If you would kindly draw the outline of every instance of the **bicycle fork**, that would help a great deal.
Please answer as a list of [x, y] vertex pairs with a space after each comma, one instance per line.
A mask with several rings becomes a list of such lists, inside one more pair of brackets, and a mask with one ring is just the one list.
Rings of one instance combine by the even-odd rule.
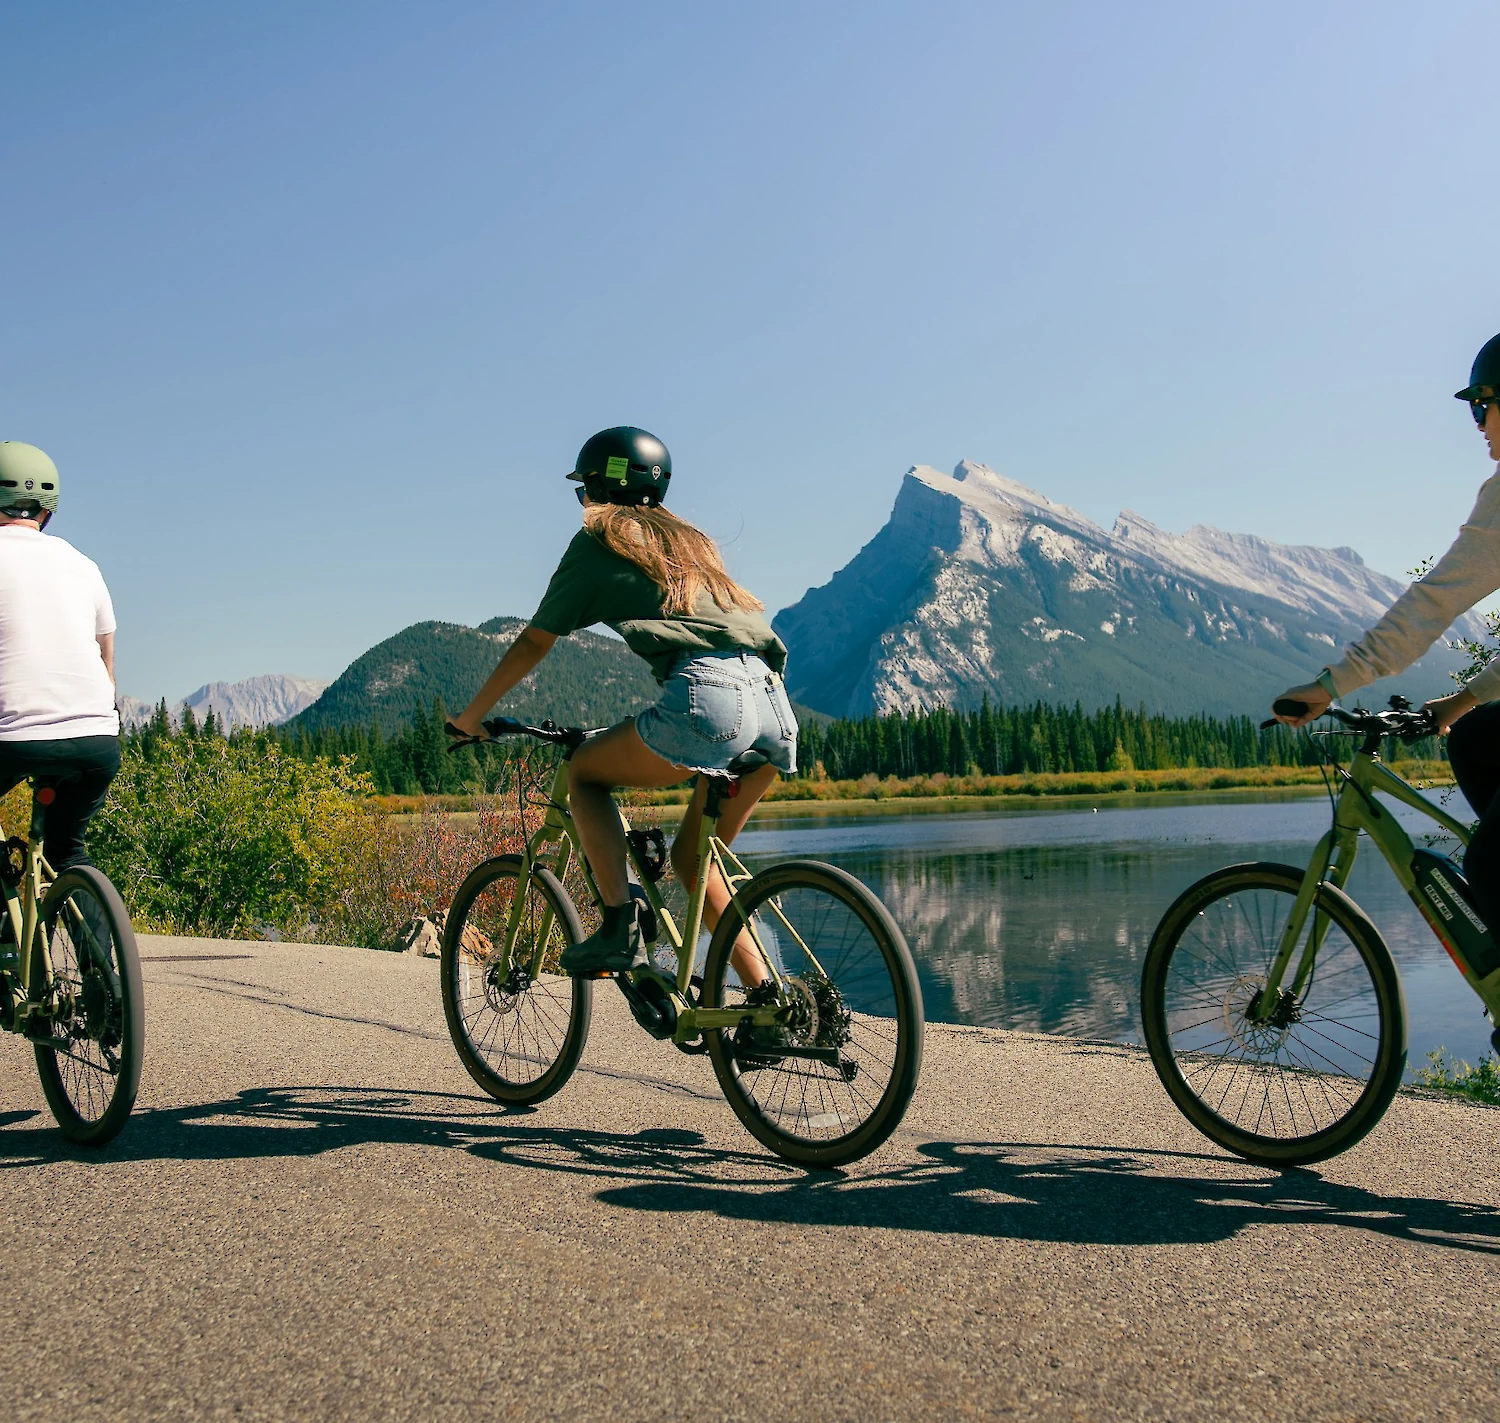
[[[1266, 981], [1247, 1009], [1247, 1019], [1256, 1024], [1274, 1024], [1293, 1012], [1303, 996], [1329, 928], [1328, 916], [1314, 909], [1317, 893], [1326, 883], [1342, 890], [1352, 869], [1358, 848], [1358, 829], [1337, 823], [1317, 842], [1279, 942], [1276, 954], [1267, 970]], [[1311, 913], [1312, 922], [1289, 987], [1282, 986]]]

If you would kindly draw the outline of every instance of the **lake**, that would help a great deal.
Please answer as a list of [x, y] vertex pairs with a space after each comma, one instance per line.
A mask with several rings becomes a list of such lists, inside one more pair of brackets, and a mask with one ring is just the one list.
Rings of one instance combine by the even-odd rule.
[[[1139, 1043], [1139, 976], [1150, 937], [1165, 908], [1191, 883], [1225, 864], [1261, 859], [1303, 866], [1331, 818], [1328, 798], [1294, 793], [1261, 797], [1198, 795], [1102, 798], [1081, 804], [1025, 803], [955, 815], [911, 810], [781, 812], [747, 828], [736, 845], [751, 866], [790, 856], [823, 859], [852, 871], [879, 894], [904, 930], [919, 969], [928, 1019]], [[1372, 846], [1365, 841], [1347, 890], [1378, 926], [1399, 965], [1408, 1002], [1411, 1064], [1422, 1066], [1428, 1050], [1442, 1045], [1473, 1063], [1488, 1051], [1490, 1027], [1475, 996]], [[1413, 838], [1433, 825], [1407, 808], [1394, 808]], [[1466, 814], [1461, 797], [1454, 796], [1453, 813]]]

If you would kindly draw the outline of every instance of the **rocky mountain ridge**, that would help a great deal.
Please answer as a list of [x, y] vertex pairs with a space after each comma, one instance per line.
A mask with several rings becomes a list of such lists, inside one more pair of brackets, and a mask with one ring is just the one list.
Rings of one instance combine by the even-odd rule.
[[[265, 674], [233, 683], [215, 682], [204, 685], [179, 702], [167, 704], [174, 724], [180, 720], [181, 707], [186, 704], [201, 722], [211, 709], [219, 723], [226, 728], [242, 726], [259, 727], [282, 724], [313, 703], [329, 684], [325, 681], [282, 674]], [[150, 719], [158, 704], [121, 696], [118, 702], [123, 725], [138, 725]]]
[[[1284, 686], [1311, 675], [1387, 607], [1405, 585], [1366, 567], [1355, 550], [1291, 546], [1201, 525], [1173, 534], [1126, 510], [1109, 529], [982, 464], [963, 460], [951, 476], [917, 465], [904, 478], [889, 521], [846, 567], [773, 620], [790, 652], [789, 685], [796, 698], [833, 715], [860, 715], [920, 706], [1075, 701], [1094, 707], [1116, 698], [1172, 713], [1254, 711]], [[1398, 683], [1426, 696], [1444, 690], [1460, 657], [1440, 645]], [[1455, 630], [1477, 637], [1479, 620], [1467, 615]], [[1377, 698], [1392, 689], [1380, 684], [1366, 695]]]

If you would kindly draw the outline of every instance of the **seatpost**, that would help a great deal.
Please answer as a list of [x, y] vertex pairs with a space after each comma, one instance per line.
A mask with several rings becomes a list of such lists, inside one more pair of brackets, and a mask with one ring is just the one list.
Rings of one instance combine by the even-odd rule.
[[739, 783], [737, 779], [709, 775], [705, 804], [705, 817], [715, 822], [722, 815], [722, 800], [734, 798], [739, 792]]
[[51, 786], [34, 784], [34, 789], [30, 833], [31, 844], [39, 851], [44, 840], [46, 809], [56, 800], [56, 789]]

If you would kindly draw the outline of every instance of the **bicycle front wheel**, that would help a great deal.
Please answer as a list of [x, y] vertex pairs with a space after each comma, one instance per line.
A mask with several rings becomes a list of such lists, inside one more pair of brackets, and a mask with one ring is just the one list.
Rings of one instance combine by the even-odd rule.
[[93, 866], [78, 866], [64, 871], [49, 889], [42, 903], [40, 932], [45, 935], [51, 968], [51, 996], [56, 1009], [43, 1028], [48, 1040], [33, 1043], [43, 1093], [63, 1133], [75, 1142], [100, 1146], [117, 1135], [134, 1107], [141, 1077], [144, 1041], [144, 1001], [141, 969], [134, 934], [121, 899], [111, 882]]
[[[523, 882], [524, 863], [520, 855], [503, 855], [481, 863], [464, 880], [447, 915], [441, 947], [440, 971], [444, 1009], [451, 1036], [463, 1064], [480, 1087], [497, 1100], [516, 1106], [538, 1102], [558, 1091], [575, 1069], [588, 1035], [591, 1013], [591, 983], [562, 974], [557, 964], [563, 950], [584, 937], [577, 909], [564, 887], [549, 870], [535, 865]], [[523, 895], [513, 953], [505, 963], [504, 943], [518, 895]]]
[[1363, 1137], [1383, 1115], [1400, 1083], [1407, 1054], [1405, 1005], [1397, 968], [1373, 924], [1340, 889], [1321, 886], [1287, 973], [1294, 974], [1314, 924], [1324, 933], [1312, 973], [1296, 998], [1283, 984], [1283, 1000], [1269, 1021], [1252, 1021], [1248, 1012], [1264, 985], [1305, 872], [1287, 865], [1252, 863], [1225, 868], [1192, 885], [1169, 909], [1154, 934], [1143, 969], [1142, 998], [1145, 1038], [1157, 1073], [1173, 1100], [1193, 1124], [1225, 1149], [1262, 1164], [1282, 1166], [1312, 1163], [1343, 1151]]
[[924, 1022], [918, 978], [902, 933], [878, 898], [855, 877], [828, 864], [792, 861], [770, 867], [743, 886], [715, 929], [705, 965], [703, 1002], [706, 1007], [747, 1007], [747, 988], [731, 960], [739, 940], [741, 966], [769, 959], [779, 986], [774, 990], [750, 984], [751, 1002], [777, 1001], [784, 1021], [769, 1029], [710, 1030], [704, 1037], [721, 1087], [739, 1119], [758, 1140], [785, 1158], [804, 1165], [830, 1167], [858, 1159], [882, 1144], [901, 1121], [916, 1087], [922, 1057]]

